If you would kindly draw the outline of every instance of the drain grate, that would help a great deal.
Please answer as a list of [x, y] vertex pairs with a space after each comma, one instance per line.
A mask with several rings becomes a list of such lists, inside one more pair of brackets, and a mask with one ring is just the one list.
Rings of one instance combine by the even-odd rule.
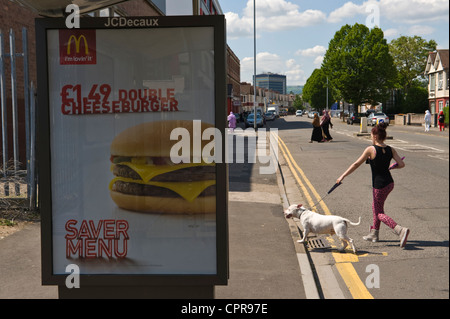
[[308, 239], [308, 240], [307, 244], [309, 249], [322, 249], [329, 248], [331, 247], [329, 243], [325, 240], [321, 238], [315, 238], [313, 239]]

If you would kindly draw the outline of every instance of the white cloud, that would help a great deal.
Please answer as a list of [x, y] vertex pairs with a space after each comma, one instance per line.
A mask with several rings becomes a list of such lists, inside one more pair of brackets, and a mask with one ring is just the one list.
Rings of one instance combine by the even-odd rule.
[[286, 69], [287, 67], [285, 74], [287, 77], [287, 84], [290, 85], [302, 85], [306, 82], [305, 73], [301, 66], [293, 59], [289, 59], [286, 63]]
[[[303, 68], [293, 59], [284, 60], [280, 55], [267, 52], [262, 52], [257, 54], [257, 74], [268, 72], [276, 73], [286, 75], [288, 85], [303, 85], [306, 81], [305, 74]], [[254, 66], [253, 61], [254, 61], [253, 57], [246, 57], [241, 60], [241, 81], [251, 83], [253, 82]]]
[[365, 9], [364, 4], [360, 5], [357, 5], [352, 2], [347, 2], [341, 7], [331, 12], [328, 18], [328, 22], [333, 23], [338, 23], [343, 21], [344, 19], [353, 17], [357, 15], [365, 13]]
[[[300, 28], [318, 24], [326, 21], [326, 14], [319, 10], [310, 10], [300, 11], [299, 6], [288, 1], [284, 0], [258, 0], [256, 6], [256, 13], [257, 33], [261, 31], [267, 31], [271, 32], [283, 30], [288, 30], [294, 28]], [[231, 38], [248, 37], [253, 35], [253, 0], [248, 0], [242, 16], [236, 13], [230, 12], [226, 13], [227, 25], [227, 36]]]
[[399, 33], [398, 29], [394, 28], [391, 28], [383, 31], [384, 33], [385, 38], [393, 38], [399, 36], [400, 33]]
[[408, 23], [411, 24], [442, 20], [448, 21], [449, 17], [449, 4], [448, 0], [380, 0], [379, 3], [381, 10], [381, 15], [394, 22]]
[[225, 15], [227, 26], [227, 38], [232, 39], [242, 37], [248, 37], [253, 36], [253, 20], [245, 17], [240, 18], [238, 14], [233, 12], [226, 12]]
[[320, 56], [316, 57], [313, 63], [315, 65], [320, 66], [322, 64], [324, 57], [325, 56]]
[[435, 30], [433, 27], [425, 25], [414, 25], [409, 28], [408, 31], [409, 34], [412, 35], [424, 36], [432, 34], [436, 31]]
[[315, 46], [315, 47], [302, 50], [299, 50], [295, 53], [298, 55], [313, 57], [317, 57], [316, 56], [325, 54], [327, 49], [326, 47], [318, 45]]
[[339, 23], [344, 21], [345, 19], [352, 18], [359, 15], [367, 16], [371, 13], [365, 10], [370, 6], [375, 6], [379, 8], [380, 16], [381, 19], [387, 19], [392, 22], [409, 23], [421, 23], [427, 21], [448, 20], [449, 12], [449, 5], [448, 0], [368, 0], [359, 5], [350, 1], [330, 13], [327, 20], [331, 23]]

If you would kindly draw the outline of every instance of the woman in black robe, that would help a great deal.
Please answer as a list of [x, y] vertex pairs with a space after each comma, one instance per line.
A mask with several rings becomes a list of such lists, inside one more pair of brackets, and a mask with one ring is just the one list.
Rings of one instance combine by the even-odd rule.
[[324, 110], [323, 112], [323, 116], [320, 122], [320, 124], [322, 128], [325, 140], [327, 141], [331, 141], [333, 139], [330, 134], [329, 131], [330, 126], [333, 127], [332, 123], [331, 122], [331, 118], [327, 110]]
[[319, 117], [317, 113], [315, 113], [314, 116], [313, 123], [312, 121], [313, 129], [310, 143], [314, 142], [312, 141], [323, 142], [324, 140], [321, 124], [320, 126], [320, 121]]

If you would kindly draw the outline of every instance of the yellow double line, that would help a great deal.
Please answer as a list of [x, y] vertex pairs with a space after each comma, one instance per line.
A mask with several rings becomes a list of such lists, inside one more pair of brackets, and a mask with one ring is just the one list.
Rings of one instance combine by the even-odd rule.
[[[333, 257], [335, 260], [335, 265], [354, 299], [373, 299], [373, 297], [362, 282], [352, 264], [352, 262], [360, 261], [356, 255], [348, 253], [340, 253], [332, 252]], [[302, 169], [301, 169], [293, 158], [288, 148], [282, 139], [278, 135], [279, 145], [282, 153], [290, 169], [310, 207], [314, 206], [314, 202], [320, 201], [320, 196], [306, 176]], [[332, 215], [326, 204], [322, 201], [320, 205], [326, 215]], [[333, 243], [332, 237], [327, 238]], [[315, 201], [310, 194], [310, 191], [315, 198]]]

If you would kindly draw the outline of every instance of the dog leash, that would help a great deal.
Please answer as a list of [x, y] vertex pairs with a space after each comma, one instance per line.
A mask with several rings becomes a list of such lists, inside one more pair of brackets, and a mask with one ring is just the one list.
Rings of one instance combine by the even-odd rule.
[[[334, 184], [332, 188], [328, 191], [326, 195], [321, 198], [318, 202], [311, 207], [311, 209], [315, 207], [321, 202], [333, 191], [340, 185], [342, 184], [341, 182], [339, 183]], [[389, 167], [389, 171], [390, 170], [398, 166], [398, 163], [394, 163]], [[406, 158], [404, 157], [400, 158], [403, 160]]]
[[[397, 162], [393, 164], [389, 167], [389, 171], [390, 170], [398, 166], [398, 163]], [[401, 160], [404, 160], [405, 158], [406, 157], [402, 157]]]
[[339, 183], [334, 184], [332, 188], [328, 191], [326, 195], [321, 198], [318, 202], [311, 207], [311, 209], [315, 207], [321, 202], [332, 192], [340, 185], [342, 184], [341, 182]]
[[[332, 192], [340, 185], [342, 184], [341, 182], [339, 183], [334, 184], [332, 188], [328, 191], [326, 195], [321, 198], [318, 202], [311, 207], [311, 209], [315, 207], [321, 202]], [[398, 166], [398, 163], [394, 163], [389, 167], [389, 171], [390, 170]], [[404, 157], [400, 158], [403, 160], [406, 158]]]

